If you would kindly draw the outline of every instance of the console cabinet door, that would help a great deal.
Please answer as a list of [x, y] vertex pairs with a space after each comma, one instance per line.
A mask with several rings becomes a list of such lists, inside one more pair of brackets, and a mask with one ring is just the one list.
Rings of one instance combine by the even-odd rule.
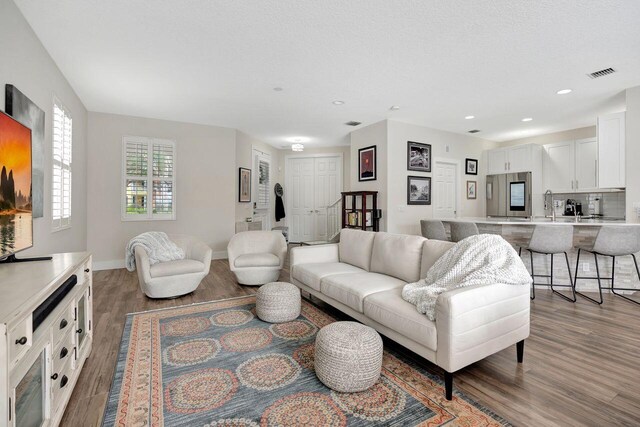
[[48, 380], [47, 375], [47, 354], [49, 347], [46, 347], [33, 358], [29, 357], [23, 360], [13, 371], [10, 393], [9, 426], [14, 427], [40, 427], [49, 425], [48, 407], [50, 400], [47, 391]]
[[75, 309], [76, 313], [76, 360], [81, 359], [85, 353], [86, 345], [90, 340], [92, 325], [92, 302], [90, 297], [91, 287], [88, 287], [76, 301], [76, 305]]

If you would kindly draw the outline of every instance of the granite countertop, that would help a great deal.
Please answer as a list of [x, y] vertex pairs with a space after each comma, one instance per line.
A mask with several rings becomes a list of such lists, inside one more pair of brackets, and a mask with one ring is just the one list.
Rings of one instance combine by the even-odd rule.
[[479, 224], [508, 225], [527, 225], [527, 226], [543, 224], [548, 225], [553, 225], [557, 224], [562, 225], [568, 224], [576, 226], [590, 226], [613, 225], [636, 226], [640, 225], [636, 223], [629, 223], [624, 220], [606, 219], [583, 219], [579, 222], [575, 221], [574, 217], [559, 216], [554, 223], [550, 218], [543, 217], [523, 218], [503, 218], [481, 217], [466, 217], [442, 219], [443, 222], [471, 222]]

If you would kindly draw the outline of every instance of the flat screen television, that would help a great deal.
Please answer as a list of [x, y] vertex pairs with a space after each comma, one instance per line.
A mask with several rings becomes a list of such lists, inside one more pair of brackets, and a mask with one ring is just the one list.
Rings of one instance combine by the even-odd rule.
[[33, 245], [32, 192], [32, 163], [31, 130], [8, 115], [0, 111], [0, 260], [10, 256]]

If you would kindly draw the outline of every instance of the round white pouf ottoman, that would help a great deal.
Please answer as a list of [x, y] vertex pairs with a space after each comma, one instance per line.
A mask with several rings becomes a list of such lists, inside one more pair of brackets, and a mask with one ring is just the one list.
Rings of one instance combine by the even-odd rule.
[[316, 336], [314, 361], [316, 374], [319, 380], [328, 387], [339, 392], [356, 392], [366, 390], [375, 384], [379, 378], [381, 371], [383, 355], [383, 342], [379, 334], [372, 328], [356, 322], [346, 321], [329, 324], [322, 328]]
[[290, 283], [284, 282], [272, 282], [264, 285], [259, 288], [256, 295], [256, 314], [263, 321], [271, 323], [280, 323], [292, 321], [300, 315], [301, 307], [301, 296], [299, 288]]

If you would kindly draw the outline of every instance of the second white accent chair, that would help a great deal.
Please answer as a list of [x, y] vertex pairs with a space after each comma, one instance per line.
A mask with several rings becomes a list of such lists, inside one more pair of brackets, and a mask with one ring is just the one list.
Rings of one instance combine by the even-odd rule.
[[246, 231], [234, 235], [231, 239], [227, 249], [230, 268], [239, 283], [243, 285], [261, 285], [271, 282], [277, 281], [284, 264], [287, 252], [287, 243], [281, 231]]

